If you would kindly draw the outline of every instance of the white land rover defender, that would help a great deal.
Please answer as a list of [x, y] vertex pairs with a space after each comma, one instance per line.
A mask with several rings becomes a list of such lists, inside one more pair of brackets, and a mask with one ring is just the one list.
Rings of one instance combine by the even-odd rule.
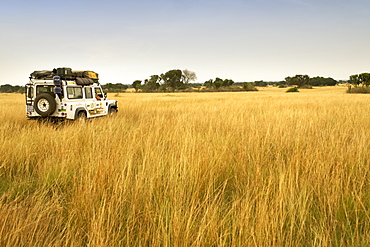
[[73, 120], [78, 119], [90, 118], [112, 114], [118, 111], [117, 100], [109, 100], [103, 92], [98, 79], [98, 74], [92, 71], [73, 71], [69, 68], [59, 68], [54, 70], [34, 71], [30, 77], [30, 81], [26, 86], [26, 106], [27, 118], [31, 119], [48, 118], [56, 120], [61, 119], [69, 119]]

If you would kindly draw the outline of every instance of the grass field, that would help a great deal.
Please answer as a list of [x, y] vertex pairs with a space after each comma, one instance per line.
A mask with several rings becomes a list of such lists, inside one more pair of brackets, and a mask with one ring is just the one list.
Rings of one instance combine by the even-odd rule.
[[223, 93], [127, 94], [109, 95], [119, 101], [119, 113], [112, 118], [105, 117], [83, 123], [49, 124], [26, 120], [24, 94], [0, 94], [0, 246], [368, 246], [370, 242], [370, 145], [370, 95], [346, 94], [344, 87], [303, 89], [298, 93], [285, 93], [286, 89], [263, 88], [256, 92]]

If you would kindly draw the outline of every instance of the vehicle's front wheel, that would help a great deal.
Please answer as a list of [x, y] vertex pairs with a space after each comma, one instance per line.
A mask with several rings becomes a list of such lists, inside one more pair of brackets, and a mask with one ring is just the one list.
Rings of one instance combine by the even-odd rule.
[[113, 108], [114, 107], [109, 107], [108, 111], [108, 115], [111, 116], [112, 116], [117, 113], [117, 109]]
[[78, 114], [76, 120], [81, 122], [85, 122], [87, 118], [86, 112], [85, 111], [82, 111], [78, 112]]
[[54, 98], [51, 95], [47, 94], [40, 94], [35, 98], [34, 105], [35, 110], [39, 115], [43, 117], [47, 117], [54, 113], [54, 112], [56, 109], [56, 102]]

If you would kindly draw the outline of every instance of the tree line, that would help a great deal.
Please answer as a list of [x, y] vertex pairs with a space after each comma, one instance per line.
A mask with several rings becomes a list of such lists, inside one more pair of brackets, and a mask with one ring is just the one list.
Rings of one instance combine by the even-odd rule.
[[25, 88], [24, 86], [20, 86], [18, 85], [14, 86], [9, 84], [4, 84], [6, 85], [0, 85], [0, 92], [3, 93], [23, 93], [25, 92]]
[[[229, 79], [222, 79], [218, 77], [214, 79], [210, 79], [202, 83], [190, 83], [191, 81], [195, 81], [197, 77], [195, 72], [187, 70], [173, 69], [159, 75], [153, 75], [149, 78], [144, 80], [135, 80], [132, 85], [136, 92], [141, 91], [145, 92], [162, 91], [190, 91], [194, 88], [198, 88], [198, 90], [203, 87], [203, 91], [219, 91], [222, 87], [224, 91], [255, 91], [257, 90], [254, 85], [254, 83], [245, 82], [236, 84], [233, 80]], [[235, 88], [231, 88], [234, 84]]]
[[[312, 77], [312, 78], [307, 75], [298, 74], [294, 76], [287, 76], [284, 81], [270, 82], [266, 82], [262, 80], [251, 82], [235, 82], [231, 79], [222, 79], [218, 77], [214, 79], [210, 79], [202, 83], [190, 83], [191, 81], [195, 81], [197, 77], [195, 72], [187, 70], [173, 69], [159, 75], [153, 75], [144, 80], [136, 80], [130, 85], [119, 83], [109, 83], [101, 85], [107, 92], [123, 92], [130, 87], [134, 88], [136, 92], [141, 91], [145, 92], [164, 91], [185, 91], [191, 88], [201, 88], [207, 91], [218, 91], [222, 90], [227, 91], [234, 91], [238, 90], [249, 91], [255, 91], [257, 86], [262, 87], [269, 85], [280, 86], [278, 87], [295, 86], [302, 88], [309, 88], [313, 86], [333, 86], [340, 82], [348, 83], [354, 86], [355, 88], [360, 86], [365, 87], [370, 87], [370, 73], [364, 73], [351, 75], [348, 81], [337, 81], [330, 77], [325, 78], [320, 76]], [[4, 85], [0, 85], [0, 93], [24, 93], [26, 89], [22, 86], [6, 84]]]
[[[218, 77], [214, 79], [210, 79], [201, 84], [197, 83], [196, 87], [204, 87], [208, 89], [212, 89], [218, 91], [221, 89], [227, 89], [234, 86], [234, 90], [238, 88], [245, 91], [257, 91], [256, 86], [262, 87], [268, 85], [281, 86], [279, 87], [291, 86], [304, 87], [309, 88], [313, 86], [334, 86], [339, 82], [330, 77], [327, 78], [319, 76], [310, 78], [308, 75], [296, 75], [292, 77], [286, 77], [284, 81], [274, 82], [255, 81], [253, 82], [239, 82], [235, 83], [232, 79], [222, 79]], [[196, 85], [189, 85], [190, 81], [196, 80], [196, 75], [194, 72], [187, 70], [181, 70], [177, 69], [175, 70], [171, 70], [160, 75], [152, 75], [149, 79], [141, 80], [135, 80], [132, 85], [136, 92], [139, 91], [167, 91], [184, 90], [190, 86], [193, 87]]]

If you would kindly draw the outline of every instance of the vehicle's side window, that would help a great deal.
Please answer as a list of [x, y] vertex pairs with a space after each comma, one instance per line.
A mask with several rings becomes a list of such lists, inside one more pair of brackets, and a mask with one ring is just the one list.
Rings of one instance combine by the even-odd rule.
[[81, 99], [83, 98], [82, 93], [82, 88], [80, 87], [67, 87], [67, 97], [70, 99]]
[[105, 97], [104, 96], [102, 92], [101, 88], [97, 87], [95, 87], [95, 94], [96, 94], [101, 98]]
[[91, 87], [85, 87], [85, 95], [86, 99], [90, 99], [93, 98], [92, 89]]

